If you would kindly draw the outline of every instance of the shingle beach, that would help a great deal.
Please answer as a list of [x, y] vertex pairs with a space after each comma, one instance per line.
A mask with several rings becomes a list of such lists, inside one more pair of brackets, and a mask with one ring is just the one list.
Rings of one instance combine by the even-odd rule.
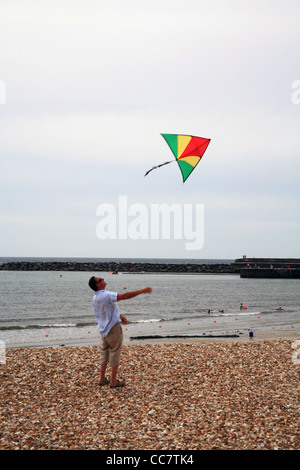
[[124, 388], [112, 389], [108, 386], [99, 387], [99, 346], [27, 348], [7, 349], [5, 364], [0, 364], [1, 388], [1, 420], [0, 449], [37, 449], [168, 450], [252, 450], [284, 449], [295, 450], [300, 448], [299, 423], [299, 377], [300, 367], [292, 340], [280, 340], [213, 342], [204, 342], [148, 344], [124, 344], [119, 377], [127, 382]]

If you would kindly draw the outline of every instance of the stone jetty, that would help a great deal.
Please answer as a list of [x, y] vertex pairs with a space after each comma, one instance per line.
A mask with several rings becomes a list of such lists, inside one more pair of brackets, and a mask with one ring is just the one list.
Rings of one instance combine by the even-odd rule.
[[232, 269], [230, 264], [202, 264], [184, 263], [180, 264], [172, 263], [153, 263], [121, 262], [78, 262], [56, 261], [49, 261], [45, 262], [39, 261], [15, 261], [1, 264], [0, 270], [13, 271], [87, 271], [95, 273], [100, 272], [110, 272], [115, 273], [120, 272], [133, 273], [187, 273], [191, 274], [196, 273], [208, 273], [210, 274], [231, 273]]
[[282, 279], [300, 279], [300, 259], [294, 258], [248, 258], [245, 256], [241, 259], [236, 259], [234, 263], [231, 266], [233, 271], [240, 272], [240, 278], [259, 278]]
[[240, 274], [241, 278], [285, 278], [293, 279], [300, 278], [300, 259], [260, 258], [248, 258], [244, 257], [240, 259], [236, 259], [234, 263], [217, 263], [213, 264], [197, 263], [166, 263], [144, 262], [121, 262], [116, 261], [102, 262], [58, 261], [13, 261], [0, 264], [0, 270], [13, 271], [86, 271], [94, 273], [103, 272], [109, 272], [116, 273], [120, 272], [133, 274], [138, 273], [162, 273], [210, 274]]

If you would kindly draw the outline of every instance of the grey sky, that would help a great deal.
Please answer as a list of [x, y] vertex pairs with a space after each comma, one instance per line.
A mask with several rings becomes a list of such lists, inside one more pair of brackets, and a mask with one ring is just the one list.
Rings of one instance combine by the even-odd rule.
[[[0, 82], [5, 85], [5, 103], [0, 101], [0, 165], [1, 171], [0, 256], [164, 257], [169, 258], [235, 258], [243, 255], [254, 256], [300, 257], [299, 230], [299, 194], [300, 103], [293, 99], [293, 83], [300, 79], [299, 53], [300, 47], [299, 19], [300, 3], [296, 0], [225, 1], [221, 0], [160, 0], [14, 1], [2, 0], [0, 8]], [[186, 251], [184, 240], [99, 240], [96, 235], [97, 207], [104, 203], [117, 206], [120, 195], [126, 195], [130, 204], [142, 204], [147, 207], [154, 203], [181, 204], [204, 204], [204, 247], [197, 251]], [[177, 163], [153, 171], [144, 179], [144, 173], [153, 166], [173, 158], [160, 133], [189, 134], [210, 138], [211, 142], [202, 160], [184, 185]]]

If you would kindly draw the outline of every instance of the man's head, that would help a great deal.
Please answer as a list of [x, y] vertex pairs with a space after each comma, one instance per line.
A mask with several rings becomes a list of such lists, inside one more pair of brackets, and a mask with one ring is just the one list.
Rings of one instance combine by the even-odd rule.
[[93, 290], [97, 292], [98, 290], [102, 290], [105, 288], [106, 284], [103, 278], [99, 277], [92, 276], [89, 280], [89, 287]]

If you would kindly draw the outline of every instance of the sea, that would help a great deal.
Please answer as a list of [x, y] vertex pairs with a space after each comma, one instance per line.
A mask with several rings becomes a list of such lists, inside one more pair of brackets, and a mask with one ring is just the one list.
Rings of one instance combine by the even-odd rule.
[[[121, 314], [127, 318], [129, 324], [123, 327], [125, 343], [137, 342], [150, 338], [191, 337], [240, 337], [244, 335], [252, 335], [259, 331], [287, 330], [300, 327], [300, 279], [241, 279], [239, 274], [199, 274], [129, 273], [48, 271], [0, 271], [0, 342], [8, 348], [19, 347], [70, 346], [99, 344], [100, 338], [92, 306], [93, 291], [88, 287], [88, 280], [93, 275], [103, 276], [107, 283], [106, 290], [122, 293], [152, 286], [152, 294], [147, 294], [119, 302], [118, 306]], [[230, 264], [233, 260], [134, 259], [88, 258], [0, 258], [0, 263], [11, 261], [70, 261], [83, 262], [116, 261], [159, 263], [169, 263]]]

